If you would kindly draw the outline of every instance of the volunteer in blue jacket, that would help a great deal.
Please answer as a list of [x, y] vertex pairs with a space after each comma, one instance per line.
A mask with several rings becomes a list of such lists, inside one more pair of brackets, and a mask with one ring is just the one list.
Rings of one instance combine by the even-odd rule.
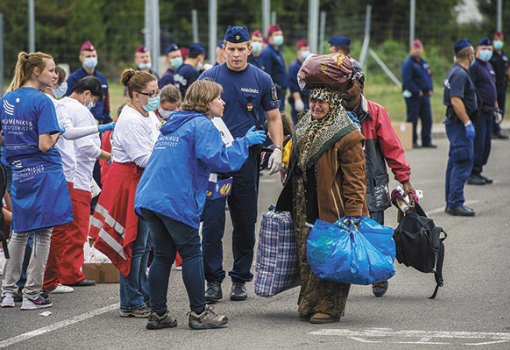
[[303, 63], [306, 59], [310, 53], [309, 48], [307, 41], [303, 40], [299, 40], [296, 44], [296, 50], [297, 57], [295, 61], [289, 66], [289, 86], [291, 95], [290, 99], [291, 103], [291, 111], [292, 119], [295, 126], [298, 120], [297, 116], [301, 111], [309, 109], [309, 90], [301, 90], [298, 83], [297, 75]]
[[237, 138], [228, 149], [223, 142], [219, 132], [211, 121], [212, 117], [222, 117], [225, 103], [221, 97], [222, 88], [219, 84], [205, 79], [194, 83], [190, 86], [182, 104], [182, 111], [173, 111], [167, 122], [161, 128], [161, 134], [136, 191], [135, 210], [142, 214], [149, 227], [154, 246], [155, 254], [149, 273], [151, 312], [147, 325], [147, 329], [171, 328], [177, 326], [177, 321], [168, 314], [167, 295], [171, 267], [178, 251], [183, 259], [182, 267], [183, 279], [190, 300], [189, 327], [193, 329], [218, 328], [227, 324], [228, 320], [225, 316], [216, 315], [206, 304], [204, 289], [205, 280], [199, 231], [200, 217], [205, 204], [209, 174], [219, 171], [225, 172], [239, 170], [248, 157], [250, 146], [262, 143], [266, 137], [263, 131], [255, 131], [254, 126], [241, 138]]
[[471, 119], [476, 116], [478, 107], [475, 88], [468, 71], [471, 63], [475, 58], [475, 52], [470, 41], [464, 38], [457, 41], [454, 46], [456, 61], [448, 73], [444, 83], [443, 104], [447, 107], [446, 118], [444, 122], [448, 139], [450, 143], [446, 173], [445, 192], [446, 207], [445, 211], [450, 215], [459, 216], [475, 216], [474, 210], [464, 205], [465, 200], [464, 193], [464, 186], [471, 172], [473, 166], [475, 129]]
[[431, 139], [432, 133], [432, 115], [430, 101], [430, 97], [433, 93], [433, 86], [431, 76], [431, 70], [427, 61], [422, 58], [423, 50], [422, 42], [417, 38], [412, 44], [409, 57], [404, 60], [402, 67], [403, 91], [407, 108], [407, 122], [413, 123], [413, 148], [419, 148], [417, 128], [419, 118], [421, 121], [421, 147], [432, 148], [438, 147], [433, 144]]
[[[267, 127], [275, 147], [268, 164], [269, 174], [277, 173], [280, 169], [282, 156], [283, 128], [278, 106], [279, 102], [271, 77], [263, 71], [248, 63], [248, 57], [252, 50], [249, 33], [246, 27], [230, 26], [226, 30], [224, 45], [226, 63], [212, 68], [203, 73], [200, 79], [208, 78], [222, 85], [223, 89], [222, 97], [226, 102], [224, 121], [233, 137], [241, 137], [251, 128], [255, 126], [261, 128], [263, 124], [262, 111], [266, 111]], [[255, 225], [257, 218], [259, 159], [259, 149], [251, 149], [248, 159], [240, 170], [230, 174], [219, 174], [219, 178], [233, 177], [232, 190], [227, 200], [233, 225], [232, 244], [234, 263], [229, 275], [232, 279], [231, 300], [240, 301], [247, 299], [245, 282], [251, 282], [254, 276], [251, 272], [255, 241]], [[207, 201], [203, 216], [202, 245], [204, 257], [205, 274], [208, 284], [206, 300], [212, 303], [222, 299], [221, 283], [225, 277], [223, 266], [223, 238], [225, 227], [225, 210], [226, 198]]]
[[19, 288], [15, 285], [20, 278], [25, 249], [29, 235], [34, 235], [34, 246], [27, 271], [27, 281], [23, 290], [22, 310], [31, 310], [51, 307], [52, 303], [40, 295], [49, 248], [52, 228], [73, 221], [72, 209], [69, 191], [63, 171], [61, 158], [58, 151], [54, 146], [57, 141], [60, 130], [53, 102], [41, 90], [47, 87], [52, 87], [58, 78], [55, 69], [55, 64], [51, 56], [41, 52], [31, 53], [19, 52], [14, 77], [9, 90], [1, 100], [0, 113], [4, 138], [5, 157], [13, 171], [13, 180], [11, 194], [13, 213], [12, 227], [13, 231], [8, 248], [12, 257], [5, 262], [1, 307], [15, 307], [14, 296]]

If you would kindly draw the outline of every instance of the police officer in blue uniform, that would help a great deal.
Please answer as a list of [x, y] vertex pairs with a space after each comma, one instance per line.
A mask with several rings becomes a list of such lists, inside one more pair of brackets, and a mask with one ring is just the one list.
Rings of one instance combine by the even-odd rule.
[[[498, 98], [499, 113], [501, 113], [501, 119], [504, 118], [506, 102], [506, 92], [510, 75], [510, 60], [507, 54], [503, 49], [504, 43], [504, 34], [500, 31], [496, 31], [493, 36], [493, 55], [490, 61], [494, 69], [496, 77], [496, 86]], [[502, 132], [501, 128], [499, 123], [495, 122], [493, 124], [493, 138], [500, 139], [509, 139], [508, 135]]]
[[498, 108], [497, 97], [497, 92], [495, 82], [495, 73], [493, 68], [489, 61], [492, 56], [493, 50], [491, 39], [486, 37], [479, 41], [476, 51], [476, 58], [474, 64], [470, 66], [469, 72], [478, 94], [480, 103], [478, 117], [474, 123], [476, 134], [474, 141], [474, 163], [473, 168], [469, 177], [467, 183], [473, 185], [480, 185], [491, 184], [493, 180], [482, 175], [483, 166], [487, 163], [491, 150], [492, 132], [492, 128], [494, 113]]
[[431, 70], [427, 61], [422, 58], [423, 50], [422, 42], [417, 38], [412, 44], [410, 54], [404, 61], [402, 66], [403, 92], [407, 108], [407, 122], [413, 123], [413, 148], [419, 148], [417, 128], [418, 119], [421, 119], [421, 135], [422, 147], [434, 148], [438, 147], [431, 142], [432, 128], [432, 115], [430, 101], [430, 97], [433, 92], [433, 86], [431, 76]]
[[260, 68], [260, 64], [259, 60], [262, 52], [263, 50], [264, 43], [263, 42], [264, 39], [262, 33], [259, 29], [257, 29], [251, 33], [251, 41], [252, 51], [250, 55], [248, 57], [248, 63], [249, 63], [259, 68]]
[[[203, 73], [199, 79], [211, 79], [223, 86], [222, 99], [226, 102], [223, 119], [234, 138], [241, 137], [253, 126], [261, 127], [261, 110], [265, 111], [268, 129], [275, 148], [269, 162], [270, 174], [275, 173], [280, 169], [281, 164], [283, 135], [278, 96], [270, 75], [246, 62], [252, 50], [249, 33], [246, 27], [229, 26], [226, 31], [223, 47], [226, 59], [226, 63], [211, 68]], [[239, 171], [227, 174], [218, 174], [220, 180], [232, 176], [233, 180], [231, 194], [227, 199], [233, 226], [233, 248], [234, 265], [229, 274], [232, 280], [231, 300], [237, 301], [246, 300], [247, 296], [245, 283], [254, 279], [251, 270], [254, 252], [255, 238], [255, 226], [257, 215], [259, 153], [257, 149], [252, 149], [246, 162]], [[222, 241], [225, 225], [225, 207], [226, 197], [214, 200], [207, 201], [203, 214], [202, 244], [205, 275], [207, 281], [206, 300], [210, 303], [222, 300], [221, 284], [224, 278]]]
[[188, 55], [184, 62], [175, 72], [174, 77], [175, 86], [180, 89], [181, 95], [184, 98], [187, 89], [192, 83], [198, 79], [200, 75], [200, 71], [203, 65], [205, 57], [205, 48], [201, 44], [197, 43], [191, 43], [188, 48], [189, 50]]
[[473, 141], [475, 137], [475, 129], [471, 120], [476, 118], [478, 108], [475, 88], [468, 71], [471, 63], [475, 58], [475, 52], [471, 43], [468, 39], [463, 38], [456, 42], [454, 46], [456, 61], [448, 73], [444, 83], [443, 104], [447, 107], [446, 116], [444, 123], [450, 144], [446, 174], [445, 190], [446, 212], [451, 215], [458, 216], [475, 216], [474, 210], [464, 205], [464, 186], [471, 172], [474, 159]]
[[82, 63], [82, 67], [71, 73], [67, 79], [68, 89], [65, 96], [70, 96], [74, 85], [77, 81], [89, 75], [95, 75], [101, 82], [104, 95], [104, 99], [101, 101], [97, 101], [96, 105], [90, 110], [94, 117], [98, 120], [100, 124], [105, 124], [111, 122], [110, 113], [110, 109], [108, 87], [108, 83], [106, 77], [96, 69], [98, 62], [97, 52], [95, 46], [88, 40], [82, 44], [79, 58]]
[[289, 66], [289, 87], [291, 95], [290, 97], [291, 107], [291, 112], [292, 118], [294, 125], [297, 123], [298, 119], [297, 117], [299, 112], [309, 109], [309, 90], [301, 90], [298, 83], [297, 75], [304, 61], [310, 53], [309, 48], [307, 41], [303, 40], [299, 40], [296, 44], [297, 52], [297, 57], [295, 61]]
[[283, 32], [278, 24], [269, 26], [267, 39], [268, 43], [259, 58], [260, 68], [270, 75], [273, 80], [274, 84], [277, 89], [277, 94], [280, 101], [280, 105], [279, 109], [283, 112], [285, 109], [285, 97], [288, 84], [288, 76], [283, 56], [279, 48], [283, 45], [284, 39]]

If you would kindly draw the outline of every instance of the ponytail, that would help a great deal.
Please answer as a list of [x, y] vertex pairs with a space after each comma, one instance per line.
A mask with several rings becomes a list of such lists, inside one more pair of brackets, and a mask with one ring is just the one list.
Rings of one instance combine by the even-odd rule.
[[53, 57], [47, 54], [42, 52], [28, 53], [22, 51], [18, 55], [18, 59], [15, 67], [14, 76], [8, 89], [8, 91], [13, 91], [25, 85], [32, 75], [35, 67], [39, 67], [41, 71], [45, 69], [45, 59], [53, 59]]

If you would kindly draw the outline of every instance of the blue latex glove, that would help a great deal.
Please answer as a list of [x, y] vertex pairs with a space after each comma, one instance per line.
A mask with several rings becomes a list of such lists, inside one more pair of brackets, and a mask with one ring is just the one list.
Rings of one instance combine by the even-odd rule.
[[466, 137], [470, 140], [474, 140], [475, 136], [475, 129], [471, 121], [467, 122], [469, 123], [464, 124], [466, 133]]
[[267, 136], [264, 130], [255, 130], [255, 125], [248, 130], [248, 131], [245, 136], [249, 142], [250, 146], [254, 145], [261, 144], [266, 140]]
[[109, 130], [114, 130], [116, 123], [117, 122], [110, 122], [112, 123], [98, 125], [98, 128], [99, 132], [103, 132]]
[[59, 129], [60, 135], [63, 135], [64, 134], [66, 130], [65, 127], [59, 124]]

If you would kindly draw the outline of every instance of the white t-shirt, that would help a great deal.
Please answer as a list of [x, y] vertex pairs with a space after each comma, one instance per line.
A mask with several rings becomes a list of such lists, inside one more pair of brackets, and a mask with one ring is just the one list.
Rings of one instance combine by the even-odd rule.
[[[64, 138], [61, 135], [55, 145], [61, 156], [62, 160], [63, 171], [67, 182], [74, 183], [76, 170], [76, 159], [75, 155], [73, 142]], [[65, 106], [63, 103], [49, 95], [46, 95], [51, 98], [55, 106], [58, 122], [62, 126], [69, 125], [71, 122]]]
[[[85, 191], [91, 191], [92, 176], [94, 165], [101, 152], [100, 146], [101, 141], [98, 133], [73, 140], [76, 159], [76, 170], [74, 188]], [[97, 122], [89, 110], [78, 101], [70, 97], [66, 97], [60, 100], [65, 106], [73, 126], [76, 127], [84, 127], [97, 126]]]
[[122, 110], [115, 127], [112, 144], [112, 152], [114, 161], [118, 163], [123, 163], [134, 162], [140, 167], [145, 168], [152, 153], [154, 145], [159, 137], [160, 133], [158, 126], [160, 122], [154, 112], [149, 112], [149, 116], [145, 117], [136, 110], [131, 107], [126, 105]]

